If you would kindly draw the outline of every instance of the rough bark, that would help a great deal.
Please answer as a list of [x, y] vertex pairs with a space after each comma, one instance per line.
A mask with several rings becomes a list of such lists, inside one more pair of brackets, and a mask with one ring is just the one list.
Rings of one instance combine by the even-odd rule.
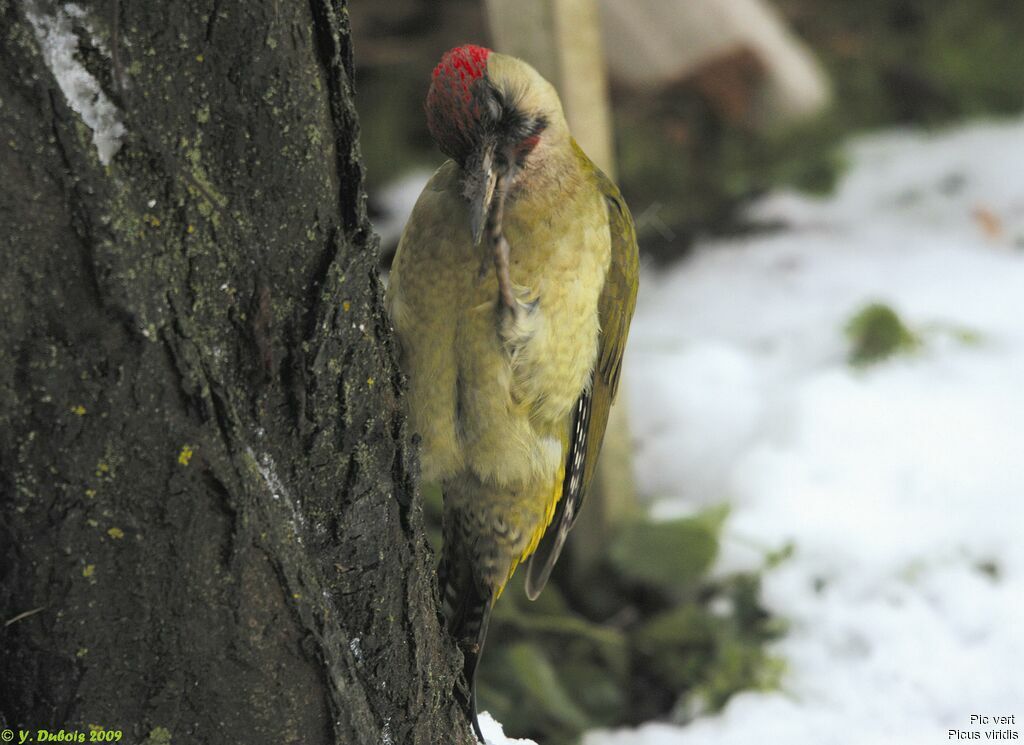
[[[166, 3], [112, 0], [65, 5], [0, 0], [0, 305], [0, 717], [11, 727], [87, 730], [90, 723], [124, 731], [128, 743], [469, 743], [468, 729], [450, 694], [459, 664], [437, 621], [431, 557], [422, 536], [414, 457], [399, 409], [400, 382], [375, 268], [377, 251], [364, 209], [346, 8], [333, 0], [260, 3], [218, 0]], [[67, 19], [76, 39], [75, 58], [100, 85], [126, 128], [122, 147], [104, 167], [85, 118], [72, 109], [41, 49], [38, 20]]]

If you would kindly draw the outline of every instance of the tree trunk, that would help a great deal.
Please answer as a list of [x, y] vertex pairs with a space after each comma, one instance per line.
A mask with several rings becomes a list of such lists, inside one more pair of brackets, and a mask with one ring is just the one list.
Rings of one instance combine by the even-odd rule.
[[214, 0], [165, 3], [116, 0], [58, 4], [46, 0], [0, 1], [0, 227], [2, 234], [0, 361], [0, 722], [16, 729], [123, 730], [126, 743], [471, 743], [468, 727], [451, 694], [460, 661], [438, 623], [431, 556], [423, 538], [415, 459], [399, 409], [401, 384], [376, 272], [376, 245], [365, 214], [346, 8], [336, 0], [260, 3]]

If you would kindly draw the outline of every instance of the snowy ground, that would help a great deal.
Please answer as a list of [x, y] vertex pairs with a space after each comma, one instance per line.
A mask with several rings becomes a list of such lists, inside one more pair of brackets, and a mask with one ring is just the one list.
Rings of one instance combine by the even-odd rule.
[[531, 740], [509, 738], [504, 735], [502, 725], [494, 720], [488, 712], [482, 712], [478, 717], [482, 732], [486, 741], [487, 745], [537, 745]]
[[[851, 147], [852, 169], [836, 196], [824, 202], [778, 194], [756, 207], [758, 215], [787, 222], [784, 232], [704, 247], [694, 259], [645, 280], [629, 346], [627, 371], [641, 487], [661, 515], [678, 515], [725, 501], [733, 506], [718, 571], [757, 567], [767, 551], [792, 543], [795, 555], [765, 577], [765, 600], [772, 612], [791, 621], [791, 631], [775, 648], [790, 670], [781, 693], [738, 695], [720, 715], [701, 717], [684, 727], [649, 725], [634, 731], [589, 734], [585, 745], [690, 745], [936, 743], [950, 741], [949, 731], [1024, 730], [1024, 312], [1024, 122], [971, 127], [934, 137], [898, 133], [870, 138]], [[886, 301], [925, 342], [922, 351], [858, 371], [846, 363], [845, 321], [870, 301]], [[972, 722], [971, 715], [1016, 717], [1009, 726]]]

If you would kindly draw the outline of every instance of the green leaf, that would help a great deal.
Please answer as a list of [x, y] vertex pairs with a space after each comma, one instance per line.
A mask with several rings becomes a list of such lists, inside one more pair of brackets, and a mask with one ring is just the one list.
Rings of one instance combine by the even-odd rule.
[[618, 670], [578, 652], [558, 657], [558, 668], [559, 676], [568, 690], [572, 691], [581, 708], [585, 709], [590, 720], [589, 726], [610, 726], [622, 722], [628, 713], [628, 694], [630, 690], [629, 669], [625, 666]]
[[682, 647], [687, 646], [696, 646], [709, 643], [714, 637], [713, 620], [701, 606], [687, 604], [657, 615], [641, 627], [636, 634], [637, 645], [643, 651], [650, 654], [657, 654], [672, 646]]
[[676, 588], [689, 588], [709, 569], [717, 554], [721, 528], [728, 514], [728, 508], [723, 506], [708, 510], [694, 517], [661, 522], [637, 522], [625, 527], [610, 546], [609, 556], [613, 566], [621, 575], [640, 582]]
[[864, 366], [879, 362], [899, 353], [909, 353], [921, 346], [918, 337], [906, 327], [893, 309], [886, 304], [874, 303], [865, 307], [852, 317], [846, 327], [846, 333], [851, 342], [851, 347], [848, 358], [851, 365]]
[[660, 680], [663, 686], [676, 691], [683, 691], [699, 683], [713, 660], [715, 644], [714, 620], [699, 606], [688, 604], [657, 615], [635, 633], [634, 642], [650, 672]]
[[559, 723], [576, 731], [581, 731], [589, 726], [590, 721], [585, 712], [579, 707], [560, 680], [552, 663], [539, 645], [527, 642], [520, 642], [507, 649], [503, 655], [507, 672], [513, 679], [516, 692], [527, 705], [527, 709], [543, 714]]

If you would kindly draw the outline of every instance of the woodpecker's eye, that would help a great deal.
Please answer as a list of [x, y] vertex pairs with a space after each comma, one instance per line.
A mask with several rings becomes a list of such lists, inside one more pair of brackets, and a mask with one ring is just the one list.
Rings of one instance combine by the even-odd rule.
[[533, 120], [529, 134], [524, 139], [528, 140], [530, 139], [534, 140], [534, 144], [536, 144], [542, 134], [548, 126], [548, 119], [542, 115]]
[[488, 97], [486, 111], [491, 122], [498, 122], [501, 120], [503, 112], [503, 103], [500, 98], [500, 94], [495, 90], [493, 90], [494, 95]]

